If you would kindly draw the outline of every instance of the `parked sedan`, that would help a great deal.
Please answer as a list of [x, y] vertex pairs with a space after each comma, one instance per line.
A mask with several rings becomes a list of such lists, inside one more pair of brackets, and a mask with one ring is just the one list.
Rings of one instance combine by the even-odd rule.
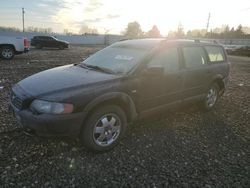
[[61, 40], [58, 39], [52, 36], [34, 36], [31, 40], [31, 45], [37, 47], [35, 48], [40, 49], [44, 47], [50, 47], [62, 49], [67, 48], [69, 47], [69, 43], [65, 41]]

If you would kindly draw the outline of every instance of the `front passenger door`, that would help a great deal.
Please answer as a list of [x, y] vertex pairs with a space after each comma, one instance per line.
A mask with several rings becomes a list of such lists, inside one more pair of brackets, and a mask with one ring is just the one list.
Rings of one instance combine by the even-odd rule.
[[140, 110], [146, 110], [170, 104], [176, 102], [180, 100], [183, 82], [183, 77], [182, 70], [180, 70], [179, 57], [179, 51], [177, 47], [165, 47], [158, 51], [151, 59], [147, 64], [146, 69], [150, 69], [150, 67], [163, 67], [164, 72], [162, 75], [146, 76], [142, 76], [139, 88], [140, 92], [139, 100], [140, 102]]

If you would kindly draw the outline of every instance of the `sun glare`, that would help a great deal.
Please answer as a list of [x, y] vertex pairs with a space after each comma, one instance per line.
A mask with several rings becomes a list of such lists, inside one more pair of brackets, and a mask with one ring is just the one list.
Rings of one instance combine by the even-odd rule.
[[70, 13], [72, 20], [78, 22], [83, 21], [84, 17], [84, 11], [82, 7], [83, 6], [74, 6], [70, 11]]
[[[163, 35], [166, 35], [169, 30], [176, 30], [179, 24], [183, 25], [185, 31], [192, 29], [205, 29], [207, 24], [208, 14], [211, 12], [210, 27], [219, 27], [224, 24], [228, 24], [233, 26], [239, 24], [238, 21], [241, 20], [241, 24], [244, 24], [244, 19], [236, 16], [232, 18], [232, 12], [238, 12], [241, 10], [235, 10], [233, 2], [227, 2], [227, 8], [223, 10], [223, 16], [221, 7], [225, 7], [225, 1], [212, 0], [208, 2], [203, 2], [196, 0], [183, 1], [179, 0], [172, 1], [166, 0], [143, 1], [125, 0], [127, 1], [119, 0], [105, 0], [81, 1], [77, 2], [72, 0], [66, 0], [66, 7], [65, 7], [58, 11], [54, 17], [54, 21], [62, 23], [62, 27], [66, 27], [70, 26], [70, 29], [74, 31], [79, 31], [79, 24], [85, 25], [96, 28], [102, 32], [109, 30], [116, 33], [120, 33], [126, 27], [129, 22], [138, 21], [144, 31], [151, 29], [153, 25], [157, 25]], [[249, 13], [245, 12], [236, 15], [246, 18]]]

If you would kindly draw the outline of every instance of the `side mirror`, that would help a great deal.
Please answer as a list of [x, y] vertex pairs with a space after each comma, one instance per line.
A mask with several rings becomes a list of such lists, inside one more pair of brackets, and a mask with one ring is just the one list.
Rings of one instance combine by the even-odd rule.
[[154, 76], [159, 76], [157, 77], [162, 76], [164, 75], [164, 67], [149, 67], [143, 71], [143, 75], [149, 77]]

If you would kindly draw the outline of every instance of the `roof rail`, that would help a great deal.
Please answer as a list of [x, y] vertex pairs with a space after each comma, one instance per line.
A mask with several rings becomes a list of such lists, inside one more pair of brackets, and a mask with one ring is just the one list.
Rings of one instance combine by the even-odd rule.
[[215, 39], [211, 40], [213, 39], [206, 39], [208, 40], [204, 39], [205, 40], [199, 39], [192, 39], [190, 40], [194, 40], [194, 42], [200, 43], [201, 42], [212, 43], [217, 44], [221, 44]]
[[125, 38], [123, 39], [118, 40], [120, 41], [124, 41], [129, 40], [131, 39]]
[[[209, 39], [203, 38], [205, 39], [200, 38], [202, 39], [196, 38], [186, 38], [183, 40], [190, 40], [195, 42], [196, 43], [204, 43], [219, 44], [220, 46], [220, 42], [215, 39]], [[177, 40], [179, 39], [174, 39], [164, 38], [166, 39], [161, 42], [168, 42], [170, 39], [170, 41], [173, 40]]]

